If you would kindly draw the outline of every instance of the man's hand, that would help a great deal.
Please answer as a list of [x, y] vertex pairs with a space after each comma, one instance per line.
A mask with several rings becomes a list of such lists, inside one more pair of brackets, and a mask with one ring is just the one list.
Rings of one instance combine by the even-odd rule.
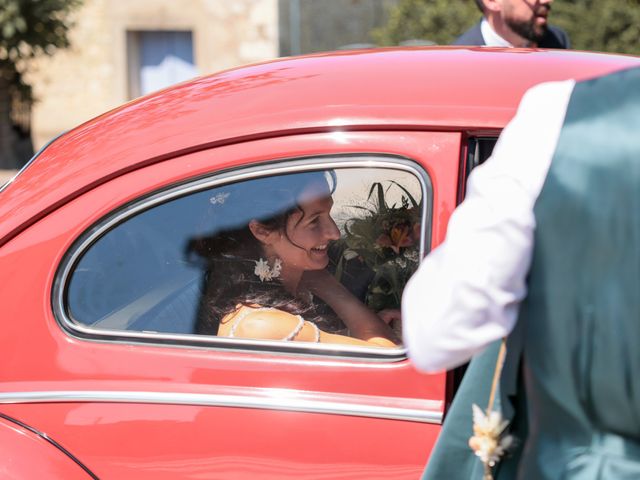
[[377, 314], [385, 323], [389, 325], [393, 322], [401, 322], [401, 313], [400, 309], [384, 309], [377, 312]]

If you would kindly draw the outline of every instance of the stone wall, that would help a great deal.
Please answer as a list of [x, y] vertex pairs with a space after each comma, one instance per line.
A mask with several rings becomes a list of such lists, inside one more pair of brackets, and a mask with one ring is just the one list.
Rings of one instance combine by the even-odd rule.
[[36, 150], [53, 137], [129, 100], [127, 45], [127, 31], [154, 30], [191, 30], [193, 38], [194, 60], [199, 73], [206, 74], [236, 66], [265, 60], [278, 56], [278, 0], [196, 0], [178, 1], [156, 0], [85, 0], [84, 5], [75, 15], [76, 24], [71, 33], [72, 48], [40, 61], [30, 77], [37, 101], [33, 110], [32, 128], [34, 144]]
[[84, 5], [75, 15], [75, 25], [70, 35], [72, 47], [40, 61], [30, 76], [37, 102], [32, 111], [32, 134], [35, 151], [57, 135], [130, 100], [129, 75], [127, 52], [127, 32], [150, 30], [191, 30], [195, 63], [199, 74], [206, 74], [241, 65], [293, 54], [332, 50], [349, 45], [370, 43], [369, 31], [386, 22], [388, 9], [400, 0], [194, 0], [178, 1], [156, 0], [84, 0]]

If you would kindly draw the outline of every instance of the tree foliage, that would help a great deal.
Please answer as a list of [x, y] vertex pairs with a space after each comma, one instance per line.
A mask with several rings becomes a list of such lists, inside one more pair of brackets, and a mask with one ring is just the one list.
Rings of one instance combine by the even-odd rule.
[[30, 135], [32, 89], [24, 79], [33, 58], [43, 55], [51, 55], [58, 49], [69, 46], [68, 32], [70, 27], [69, 16], [70, 12], [81, 4], [82, 0], [0, 0], [0, 168], [20, 168], [33, 153]]
[[553, 5], [551, 16], [552, 23], [566, 30], [570, 36], [572, 48], [582, 50], [622, 53], [640, 55], [640, 0], [558, 0]]
[[[640, 55], [640, 0], [557, 0], [553, 5], [550, 17], [551, 23], [564, 29], [569, 34], [573, 49], [634, 54]], [[379, 45], [396, 45], [404, 41], [415, 39], [431, 40], [439, 44], [449, 44], [458, 36], [480, 19], [481, 15], [473, 0], [400, 0], [390, 12], [388, 21], [386, 25], [372, 32], [372, 36]]]
[[474, 1], [458, 0], [400, 0], [397, 5], [390, 10], [388, 24], [372, 32], [373, 40], [380, 45], [397, 45], [405, 41], [422, 39], [434, 42], [438, 44], [449, 44], [459, 35], [480, 19], [481, 15]]
[[29, 60], [39, 55], [52, 55], [57, 49], [66, 47], [70, 44], [67, 36], [70, 25], [68, 18], [70, 12], [80, 4], [82, 0], [0, 0], [0, 76], [12, 87], [18, 89], [24, 99], [29, 100], [31, 95], [30, 87], [24, 82], [23, 76], [29, 65]]

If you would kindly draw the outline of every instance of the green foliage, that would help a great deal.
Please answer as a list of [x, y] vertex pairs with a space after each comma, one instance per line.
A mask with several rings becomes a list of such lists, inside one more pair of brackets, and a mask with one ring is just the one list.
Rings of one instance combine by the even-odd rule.
[[558, 0], [553, 5], [551, 16], [552, 23], [566, 30], [570, 37], [573, 49], [583, 50], [622, 53], [640, 55], [640, 0]]
[[[581, 50], [624, 53], [640, 55], [640, 0], [555, 0], [550, 17], [551, 23], [567, 31], [574, 49]], [[372, 32], [372, 36], [379, 45], [395, 45], [410, 39], [421, 39], [432, 40], [439, 44], [449, 44], [459, 35], [479, 20], [480, 14], [473, 0], [402, 0], [390, 11], [389, 20], [386, 25]]]
[[69, 43], [67, 34], [70, 27], [68, 16], [70, 12], [81, 4], [82, 0], [0, 0], [0, 74], [5, 81], [14, 88], [19, 88], [23, 97], [30, 97], [30, 89], [24, 83], [22, 77], [28, 67], [28, 60], [40, 55], [52, 55], [57, 49], [67, 47]]
[[402, 0], [390, 10], [388, 24], [373, 31], [372, 38], [380, 45], [397, 45], [404, 41], [421, 39], [432, 41], [438, 44], [449, 44], [459, 35], [481, 18], [481, 14], [473, 0]]

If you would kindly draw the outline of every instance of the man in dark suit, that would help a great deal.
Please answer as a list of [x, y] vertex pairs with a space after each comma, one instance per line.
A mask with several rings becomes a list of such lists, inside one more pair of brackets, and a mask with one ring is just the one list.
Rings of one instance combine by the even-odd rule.
[[558, 48], [562, 49], [571, 48], [568, 36], [562, 29], [548, 24], [548, 17], [553, 0], [475, 0], [483, 15], [483, 19], [470, 29], [455, 40], [454, 45], [482, 45], [498, 47], [517, 47]]

